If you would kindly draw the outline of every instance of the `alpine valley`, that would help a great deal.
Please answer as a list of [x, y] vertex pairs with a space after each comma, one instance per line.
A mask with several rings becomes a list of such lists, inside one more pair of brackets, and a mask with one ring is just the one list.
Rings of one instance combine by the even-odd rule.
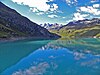
[[0, 39], [7, 39], [18, 38], [16, 39], [21, 38], [32, 38], [47, 39], [56, 39], [60, 38], [61, 35], [61, 38], [74, 38], [85, 37], [89, 37], [100, 38], [100, 19], [98, 18], [88, 19], [80, 20], [67, 23], [69, 24], [64, 25], [55, 23], [56, 24], [48, 24], [50, 23], [41, 24], [39, 25], [31, 21], [27, 18], [21, 15], [16, 11], [15, 10], [8, 7], [2, 3], [0, 1]]
[[0, 75], [100, 75], [100, 0], [0, 0]]
[[61, 36], [63, 37], [61, 38], [83, 38], [81, 37], [88, 38], [86, 37], [90, 38], [88, 37], [93, 38], [100, 38], [100, 19], [98, 18], [95, 18], [91, 19], [87, 19], [81, 20], [70, 22], [66, 25], [62, 25], [64, 26], [60, 25], [59, 27], [59, 24], [49, 25], [51, 24], [48, 25], [47, 23], [47, 26], [45, 24], [44, 26], [47, 27], [48, 30], [53, 33], [55, 33]]
[[27, 18], [21, 15], [16, 11], [15, 10], [8, 7], [2, 3], [0, 1], [0, 39], [12, 39], [16, 38], [14, 39], [23, 38], [29, 38], [44, 39], [56, 39], [61, 37], [55, 34], [51, 33], [46, 29], [31, 21]]

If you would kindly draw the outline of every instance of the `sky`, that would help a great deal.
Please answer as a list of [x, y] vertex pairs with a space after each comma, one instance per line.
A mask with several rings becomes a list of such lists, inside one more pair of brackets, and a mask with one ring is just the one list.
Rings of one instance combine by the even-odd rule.
[[71, 21], [83, 20], [84, 19], [100, 18], [100, 0], [0, 0], [3, 3], [13, 9], [14, 9], [24, 16], [28, 18], [32, 21], [38, 24], [51, 23], [66, 24]]

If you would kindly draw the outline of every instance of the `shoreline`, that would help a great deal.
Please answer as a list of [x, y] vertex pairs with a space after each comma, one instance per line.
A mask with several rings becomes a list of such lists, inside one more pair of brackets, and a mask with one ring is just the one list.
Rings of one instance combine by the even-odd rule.
[[20, 40], [29, 39], [26, 37], [13, 37], [11, 38], [0, 38], [0, 42], [11, 42]]
[[38, 37], [13, 37], [9, 38], [0, 38], [0, 42], [11, 42], [23, 40], [56, 40], [60, 38], [48, 38], [40, 37], [42, 38]]
[[[0, 42], [11, 42], [23, 40], [55, 40], [60, 39], [64, 40], [73, 39], [79, 39], [79, 37], [78, 38], [50, 38], [40, 37], [42, 38], [38, 37], [12, 37], [8, 38], [0, 38]], [[81, 38], [96, 38], [100, 39], [100, 37], [80, 37]]]

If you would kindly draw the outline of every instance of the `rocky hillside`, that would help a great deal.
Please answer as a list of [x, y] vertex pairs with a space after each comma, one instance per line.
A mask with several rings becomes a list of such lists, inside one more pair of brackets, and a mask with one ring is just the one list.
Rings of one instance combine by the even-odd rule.
[[84, 37], [89, 37], [100, 38], [100, 19], [96, 18], [92, 18], [94, 19], [88, 20], [88, 19], [76, 21], [75, 22], [71, 22], [61, 28], [62, 29], [56, 30], [52, 30], [50, 31], [56, 33], [60, 35], [64, 38], [71, 38]]
[[46, 23], [45, 24], [41, 24], [39, 25], [49, 30], [58, 30], [64, 25], [55, 23], [54, 24]]
[[20, 37], [27, 37], [40, 38], [53, 39], [61, 37], [57, 35], [49, 32], [48, 30], [40, 26], [33, 22], [32, 22], [27, 18], [21, 15], [16, 11], [6, 6], [2, 3], [0, 1], [0, 38], [5, 38]]

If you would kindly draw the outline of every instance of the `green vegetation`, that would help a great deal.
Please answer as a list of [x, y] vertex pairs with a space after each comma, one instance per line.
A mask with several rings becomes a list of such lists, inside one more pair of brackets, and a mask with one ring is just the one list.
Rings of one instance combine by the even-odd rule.
[[74, 38], [78, 37], [76, 38], [85, 37], [95, 37], [99, 38], [100, 36], [100, 25], [94, 25], [96, 26], [86, 27], [78, 29], [77, 30], [74, 26], [73, 28], [67, 26], [62, 28], [61, 29], [57, 31], [58, 30], [50, 30], [50, 32], [55, 33], [62, 36], [62, 38]]
[[[1, 24], [0, 25], [0, 38], [6, 38], [16, 36], [25, 36], [25, 34], [16, 30], [12, 30], [11, 28], [4, 26], [6, 25]], [[4, 23], [6, 24], [6, 22]]]

